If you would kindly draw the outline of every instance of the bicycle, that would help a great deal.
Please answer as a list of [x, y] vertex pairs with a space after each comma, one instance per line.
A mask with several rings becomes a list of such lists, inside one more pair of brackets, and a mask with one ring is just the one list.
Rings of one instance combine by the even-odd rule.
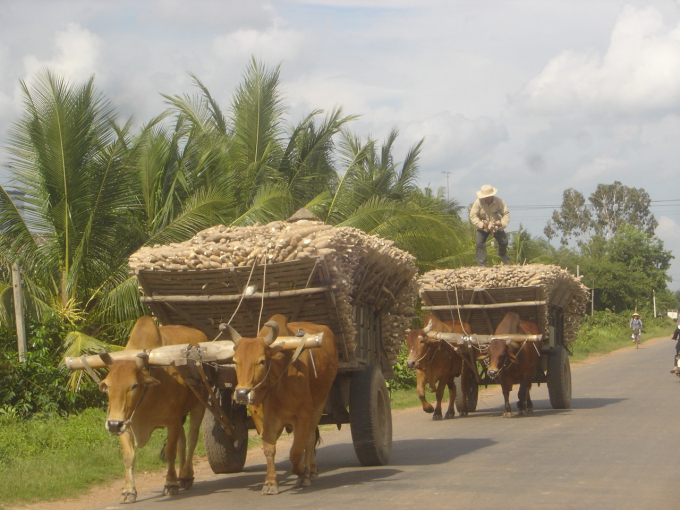
[[636, 349], [638, 349], [641, 338], [641, 330], [639, 329], [633, 329], [633, 339], [636, 345]]

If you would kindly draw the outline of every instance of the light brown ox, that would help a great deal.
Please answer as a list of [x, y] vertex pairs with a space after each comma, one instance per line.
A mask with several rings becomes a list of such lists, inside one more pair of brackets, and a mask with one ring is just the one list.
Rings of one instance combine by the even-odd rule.
[[[456, 386], [454, 380], [465, 370], [464, 377], [461, 377], [462, 409], [458, 409], [462, 417], [467, 415], [467, 397], [468, 386], [467, 369], [462, 358], [453, 346], [444, 341], [429, 338], [422, 329], [409, 331], [406, 341], [408, 353], [407, 368], [416, 370], [417, 386], [417, 392], [422, 404], [423, 410], [427, 413], [433, 413], [433, 420], [442, 420], [442, 403], [445, 386], [449, 388], [449, 402], [447, 411], [443, 419], [450, 419], [455, 417], [454, 403], [456, 398]], [[450, 321], [442, 322], [435, 316], [427, 313], [423, 318], [425, 326], [432, 321], [432, 332], [451, 332], [465, 334], [471, 334], [470, 324]], [[428, 383], [436, 395], [436, 408], [427, 401], [425, 394], [425, 388]]]
[[[531, 386], [540, 358], [540, 342], [527, 341], [523, 342], [516, 342], [495, 338], [490, 343], [488, 349], [488, 364], [487, 373], [492, 379], [499, 378], [505, 401], [505, 410], [502, 417], [512, 417], [509, 397], [513, 384], [519, 384], [518, 397], [518, 416], [525, 415], [533, 412], [533, 404], [530, 397]], [[521, 320], [516, 312], [508, 312], [495, 331], [495, 335], [521, 334], [530, 335], [535, 335], [539, 334], [536, 324]]]
[[[113, 361], [110, 356], [102, 355], [102, 359], [110, 366], [109, 374], [100, 384], [100, 390], [108, 394], [109, 405], [105, 427], [109, 433], [120, 437], [126, 476], [126, 482], [120, 503], [135, 503], [137, 494], [134, 480], [135, 444], [139, 448], [144, 447], [155, 429], [167, 427], [167, 441], [164, 452], [168, 465], [163, 495], [177, 495], [180, 488], [189, 489], [193, 484], [194, 476], [192, 459], [205, 409], [174, 367], [148, 369], [141, 357], [134, 361]], [[145, 316], [137, 321], [131, 333], [126, 349], [150, 349], [164, 345], [189, 344], [193, 345], [207, 341], [205, 334], [198, 330], [182, 326], [165, 326], [157, 327], [151, 317]], [[182, 420], [190, 413], [188, 452], [185, 456], [186, 442]], [[179, 444], [179, 480], [174, 466]]]
[[[242, 338], [233, 329], [229, 328], [232, 339], [237, 344], [233, 359], [236, 366], [237, 382], [234, 398], [241, 403], [248, 403], [251, 416], [262, 439], [267, 465], [267, 472], [262, 494], [278, 494], [279, 490], [275, 465], [276, 443], [284, 428], [292, 429], [294, 437], [289, 456], [293, 473], [298, 475], [295, 487], [305, 487], [318, 478], [318, 469], [315, 458], [315, 451], [318, 435], [317, 427], [338, 368], [338, 357], [333, 333], [328, 327], [307, 322], [288, 322], [283, 315], [274, 315], [261, 330], [257, 338]], [[282, 351], [272, 344], [278, 335], [292, 336], [301, 329], [310, 334], [324, 333], [323, 345], [318, 348], [303, 350], [298, 359], [292, 362], [293, 351]]]

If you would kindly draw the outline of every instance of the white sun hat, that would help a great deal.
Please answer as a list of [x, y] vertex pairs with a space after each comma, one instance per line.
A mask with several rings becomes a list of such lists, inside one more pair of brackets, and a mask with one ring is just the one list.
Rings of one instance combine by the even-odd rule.
[[498, 190], [492, 186], [487, 184], [486, 184], [482, 186], [480, 190], [476, 192], [478, 198], [485, 198], [490, 196], [494, 196], [497, 192]]

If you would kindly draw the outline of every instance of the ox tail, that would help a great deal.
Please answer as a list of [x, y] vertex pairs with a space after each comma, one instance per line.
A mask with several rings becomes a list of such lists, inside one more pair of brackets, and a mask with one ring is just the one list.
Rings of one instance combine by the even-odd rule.
[[319, 428], [317, 425], [315, 432], [316, 439], [314, 449], [316, 452], [316, 448], [321, 444], [321, 437]]

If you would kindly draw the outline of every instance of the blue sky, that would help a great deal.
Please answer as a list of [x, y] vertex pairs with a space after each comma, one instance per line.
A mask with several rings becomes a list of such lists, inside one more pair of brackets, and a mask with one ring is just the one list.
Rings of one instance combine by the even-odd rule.
[[[510, 231], [521, 224], [539, 236], [553, 209], [559, 206], [564, 189], [572, 187], [589, 196], [599, 183], [620, 182], [647, 190], [654, 202], [653, 212], [660, 224], [656, 234], [680, 257], [680, 200], [674, 186], [680, 179], [680, 2], [673, 0], [624, 1], [614, 0], [458, 0], [178, 1], [23, 1], [3, 0], [0, 11], [0, 145], [21, 110], [19, 80], [29, 80], [45, 65], [78, 83], [95, 74], [95, 85], [111, 100], [123, 120], [133, 114], [141, 124], [164, 110], [162, 94], [193, 93], [189, 71], [199, 76], [225, 110], [248, 62], [253, 56], [271, 66], [280, 64], [284, 95], [290, 107], [288, 120], [295, 122], [312, 109], [342, 105], [346, 113], [362, 115], [353, 125], [354, 132], [384, 139], [395, 126], [400, 132], [397, 155], [405, 155], [408, 148], [424, 137], [420, 185], [446, 186], [448, 174], [449, 194], [467, 206], [483, 183], [495, 185], [511, 210]], [[672, 289], [680, 289], [680, 260], [674, 261]], [[0, 169], [0, 183], [7, 184], [7, 172]], [[0, 164], [8, 156], [0, 151]]]

